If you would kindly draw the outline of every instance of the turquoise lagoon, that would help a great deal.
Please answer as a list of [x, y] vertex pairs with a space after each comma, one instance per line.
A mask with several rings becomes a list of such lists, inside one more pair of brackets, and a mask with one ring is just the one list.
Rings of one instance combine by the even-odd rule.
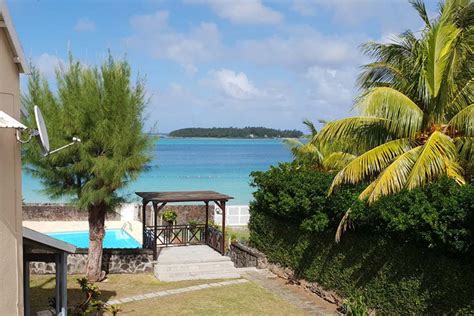
[[[213, 190], [228, 194], [236, 198], [229, 204], [239, 205], [248, 204], [251, 199], [253, 190], [250, 186], [250, 172], [260, 170], [266, 170], [272, 165], [291, 160], [291, 155], [281, 139], [221, 139], [187, 138], [162, 138], [157, 141], [153, 151], [153, 160], [137, 180], [129, 184], [123, 192], [129, 201], [137, 201], [137, 197], [132, 193], [136, 191], [168, 191], [191, 190]], [[39, 180], [24, 172], [23, 177], [23, 198], [25, 202], [35, 202], [39, 203], [52, 202], [64, 202], [64, 200], [52, 200], [41, 192], [42, 187]]]

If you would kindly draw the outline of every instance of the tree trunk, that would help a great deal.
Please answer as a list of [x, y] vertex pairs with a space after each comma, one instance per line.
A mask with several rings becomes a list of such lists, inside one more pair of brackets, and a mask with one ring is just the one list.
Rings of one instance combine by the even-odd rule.
[[88, 259], [86, 273], [87, 279], [92, 282], [97, 282], [102, 281], [105, 277], [105, 271], [102, 271], [103, 240], [105, 235], [105, 220], [106, 208], [102, 205], [95, 205], [90, 207], [88, 211], [89, 233], [89, 240]]

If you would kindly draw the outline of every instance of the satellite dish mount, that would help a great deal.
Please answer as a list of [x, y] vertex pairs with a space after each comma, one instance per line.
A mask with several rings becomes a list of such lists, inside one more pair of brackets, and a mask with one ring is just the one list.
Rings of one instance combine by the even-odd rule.
[[[33, 137], [37, 137], [44, 156], [47, 156], [51, 154], [55, 153], [75, 144], [82, 142], [78, 137], [73, 137], [72, 142], [59, 148], [52, 150], [50, 150], [49, 138], [45, 122], [39, 107], [35, 105], [34, 108], [34, 112], [37, 129], [29, 129], [24, 125], [13, 118], [4, 112], [0, 110], [0, 128], [14, 128], [16, 131], [16, 138], [19, 143], [24, 144], [29, 142]], [[26, 131], [30, 131], [27, 139], [21, 139], [21, 134]]]

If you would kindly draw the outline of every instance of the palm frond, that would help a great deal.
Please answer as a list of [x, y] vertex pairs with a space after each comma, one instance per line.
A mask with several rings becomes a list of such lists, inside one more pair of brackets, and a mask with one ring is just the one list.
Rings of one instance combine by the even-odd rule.
[[389, 123], [387, 119], [383, 118], [375, 117], [358, 116], [337, 120], [329, 123], [323, 127], [314, 140], [323, 145], [338, 141], [345, 141], [348, 139], [357, 139], [358, 141], [350, 145], [355, 149], [359, 149], [371, 148], [386, 141], [390, 134], [386, 127]]
[[336, 231], [335, 240], [336, 243], [339, 243], [341, 238], [342, 234], [346, 231], [350, 224], [350, 220], [349, 217], [351, 212], [351, 208], [349, 208], [345, 213], [340, 222]]
[[464, 83], [461, 88], [460, 86], [456, 92], [455, 92], [454, 96], [451, 100], [447, 106], [446, 110], [448, 114], [451, 113], [456, 113], [469, 105], [473, 101], [474, 97], [474, 77], [472, 77]]
[[423, 111], [408, 97], [402, 93], [390, 87], [380, 87], [369, 90], [359, 101], [356, 106], [361, 110], [363, 115], [368, 116], [373, 116], [387, 119], [387, 128], [401, 137], [413, 137], [415, 134], [421, 127], [423, 120]]
[[311, 163], [320, 165], [323, 159], [323, 155], [318, 147], [314, 144], [310, 142], [306, 143], [303, 143], [297, 139], [289, 138], [283, 140], [284, 144], [289, 148], [293, 155], [294, 159], [301, 159]]
[[292, 153], [294, 157], [295, 156], [296, 156], [300, 147], [304, 146], [304, 145], [299, 139], [293, 138], [287, 138], [283, 139], [283, 142]]
[[460, 133], [466, 136], [474, 136], [474, 104], [471, 104], [460, 111], [455, 115], [451, 119], [448, 124], [449, 128], [452, 129], [453, 134]]
[[418, 13], [420, 17], [425, 23], [426, 27], [430, 27], [431, 23], [428, 15], [426, 9], [425, 5], [423, 0], [410, 0], [411, 5], [413, 6]]
[[335, 177], [329, 190], [329, 194], [331, 194], [335, 188], [348, 183], [354, 184], [359, 183], [380, 172], [390, 164], [394, 158], [402, 154], [411, 148], [411, 142], [407, 139], [400, 139], [392, 141], [383, 144], [368, 151], [357, 157], [347, 164]]
[[425, 83], [432, 97], [437, 97], [442, 83], [449, 60], [449, 56], [451, 52], [451, 47], [456, 38], [459, 34], [460, 30], [450, 23], [438, 22], [429, 31], [426, 38], [425, 48], [426, 50], [426, 62], [424, 70], [424, 75]]
[[447, 175], [452, 177], [459, 183], [464, 183], [464, 180], [461, 174], [460, 168], [457, 162], [458, 157], [455, 145], [452, 139], [448, 136], [438, 131], [437, 131], [432, 134], [431, 135], [423, 146], [418, 158], [411, 171], [406, 184], [406, 188], [410, 190], [417, 187], [424, 185], [437, 178], [443, 175]]
[[377, 200], [379, 197], [395, 193], [401, 191], [405, 186], [408, 177], [422, 149], [422, 146], [418, 146], [411, 149], [400, 155], [387, 167], [380, 174], [359, 196], [360, 200], [368, 199], [369, 204]]
[[395, 83], [397, 81], [407, 81], [406, 74], [398, 67], [393, 64], [387, 62], [379, 61], [377, 62], [371, 63], [363, 66], [362, 73], [358, 76], [357, 80], [357, 84], [362, 87], [367, 88], [372, 88], [375, 84], [382, 85], [387, 85]]
[[308, 130], [309, 130], [311, 135], [314, 137], [318, 133], [316, 128], [313, 122], [308, 119], [304, 119], [303, 124], [307, 126]]
[[455, 145], [460, 159], [467, 161], [471, 160], [472, 159], [470, 158], [474, 156], [474, 137], [470, 136], [471, 137], [456, 137], [454, 140]]
[[323, 160], [323, 165], [325, 170], [331, 171], [336, 170], [340, 170], [343, 168], [350, 162], [356, 158], [356, 156], [349, 153], [341, 152], [333, 152], [327, 157]]

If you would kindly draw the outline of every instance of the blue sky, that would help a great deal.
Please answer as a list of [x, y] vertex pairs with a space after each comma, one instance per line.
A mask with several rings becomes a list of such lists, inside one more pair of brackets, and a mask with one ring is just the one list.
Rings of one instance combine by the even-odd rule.
[[[134, 71], [146, 77], [147, 92], [150, 98], [147, 108], [147, 127], [156, 124], [159, 133], [185, 127], [238, 126], [260, 126], [303, 129], [301, 122], [304, 118], [330, 120], [351, 115], [352, 100], [357, 93], [355, 81], [360, 66], [369, 60], [360, 53], [359, 44], [368, 41], [389, 41], [392, 36], [407, 29], [420, 30], [422, 23], [406, 0], [290, 0], [284, 1], [238, 0], [177, 0], [171, 1], [151, 0], [85, 1], [9, 0], [10, 11], [26, 55], [54, 83], [54, 69], [66, 59], [69, 48], [77, 58], [88, 64], [101, 63], [109, 48], [116, 57], [126, 56]], [[437, 9], [435, 1], [427, 1], [428, 11], [433, 12]]]

